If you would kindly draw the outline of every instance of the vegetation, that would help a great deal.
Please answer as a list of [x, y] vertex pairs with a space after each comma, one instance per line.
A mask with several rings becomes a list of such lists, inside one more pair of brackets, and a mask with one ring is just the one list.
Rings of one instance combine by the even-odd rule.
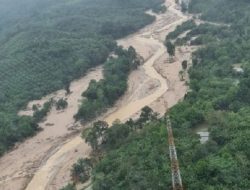
[[194, 21], [192, 20], [190, 20], [185, 22], [181, 25], [177, 26], [176, 30], [173, 30], [175, 31], [169, 33], [166, 37], [166, 41], [175, 39], [181, 34], [184, 32], [192, 29], [195, 28], [196, 25]]
[[171, 41], [167, 41], [166, 43], [167, 51], [170, 57], [176, 56], [175, 55], [175, 46]]
[[[203, 24], [201, 24], [187, 31], [187, 33], [185, 37], [177, 39], [175, 44], [177, 45], [181, 45], [185, 44], [189, 41], [190, 41], [190, 45], [204, 45], [208, 43], [218, 41], [220, 38], [231, 37], [229, 36], [233, 34], [230, 32], [230, 28], [227, 26], [220, 26], [214, 25], [207, 23]], [[183, 33], [186, 30], [182, 30]]]
[[[250, 5], [248, 1], [244, 0], [235, 1], [231, 0], [192, 0], [188, 10], [192, 13], [202, 13], [201, 18], [214, 22], [226, 23], [230, 26], [220, 26], [208, 24], [193, 26], [187, 29], [180, 29], [184, 31], [191, 30], [185, 40], [190, 41], [189, 35], [198, 37], [192, 43], [204, 45], [198, 51], [193, 54], [193, 67], [189, 69], [190, 83], [190, 91], [186, 96], [183, 102], [179, 103], [169, 111], [173, 128], [183, 182], [185, 189], [201, 190], [206, 189], [232, 189], [247, 190], [250, 186], [250, 131], [249, 127], [250, 119], [250, 57], [249, 53], [250, 45], [250, 27], [249, 23], [250, 13]], [[108, 128], [106, 123], [101, 121], [94, 123], [92, 128], [84, 136], [86, 141], [93, 147], [94, 151], [101, 152], [100, 161], [92, 168], [93, 184], [93, 190], [126, 189], [171, 189], [171, 170], [169, 161], [166, 124], [163, 118], [159, 120], [149, 107], [143, 109], [141, 116], [137, 121], [130, 120], [124, 124], [117, 122], [112, 127]], [[82, 104], [95, 114], [89, 116], [82, 106], [76, 117], [85, 120], [94, 116], [107, 107], [113, 104], [115, 100], [126, 88], [126, 78], [134, 63], [135, 57], [130, 53], [135, 51], [116, 48], [117, 58], [110, 58], [105, 64], [105, 79], [99, 82], [93, 81], [84, 95], [86, 98]], [[0, 148], [1, 152], [6, 151], [6, 145], [10, 142], [19, 140], [26, 136], [31, 135], [37, 126], [34, 118], [26, 117], [14, 118], [12, 114], [6, 116], [5, 112], [0, 111], [1, 141]], [[84, 182], [89, 175], [89, 168], [81, 160], [73, 169], [74, 179], [80, 180], [79, 176], [84, 176]], [[209, 139], [205, 144], [200, 143], [198, 135], [195, 134], [194, 129], [202, 125], [206, 125], [210, 133]], [[233, 68], [236, 63], [242, 66], [244, 73], [234, 73]], [[4, 130], [3, 126], [9, 126], [13, 131]], [[177, 28], [174, 39], [178, 37], [180, 33]], [[74, 185], [69, 185], [64, 189], [74, 189]], [[111, 82], [116, 81], [120, 87]], [[13, 125], [8, 125], [11, 120]], [[133, 3], [130, 7], [135, 7]], [[114, 36], [119, 35], [114, 32]], [[116, 47], [112, 46], [109, 50]]]
[[134, 47], [129, 47], [128, 50], [123, 50], [120, 46], [115, 50], [116, 58], [111, 57], [104, 65], [104, 79], [98, 82], [94, 80], [91, 81], [87, 90], [83, 94], [84, 97], [86, 97], [83, 101], [81, 106], [78, 112], [74, 117], [78, 120], [80, 119], [85, 122], [93, 119], [97, 116], [104, 112], [106, 108], [112, 106], [119, 97], [124, 94], [127, 88], [127, 82], [128, 74], [140, 64], [140, 60], [135, 51]]
[[[26, 117], [18, 117], [17, 112], [21, 109], [23, 109], [30, 100], [38, 99], [45, 95], [61, 88], [65, 88], [66, 92], [70, 93], [69, 85], [70, 81], [84, 75], [88, 69], [106, 61], [109, 55], [116, 47], [115, 39], [127, 35], [152, 22], [155, 18], [144, 13], [148, 9], [157, 9], [164, 0], [131, 0], [127, 1], [117, 0], [95, 0], [57, 1], [45, 0], [41, 1], [37, 0], [11, 0], [13, 1], [3, 0], [0, 6], [0, 41], [1, 45], [0, 54], [0, 123], [0, 155], [10, 148], [15, 142], [22, 140], [29, 135], [34, 134], [37, 129], [34, 124], [34, 119]], [[40, 116], [36, 116], [35, 120], [39, 120]]]
[[184, 11], [184, 13], [188, 11], [188, 6], [187, 2], [182, 1], [181, 4], [181, 9], [183, 13]]
[[153, 13], [154, 12], [157, 13], [163, 13], [167, 11], [167, 9], [165, 5], [159, 5], [152, 8]]
[[[166, 148], [167, 143], [167, 139], [162, 137], [166, 135], [166, 129], [163, 122], [157, 120], [157, 114], [153, 112], [151, 108], [147, 107], [143, 107], [139, 120], [134, 121], [130, 120], [124, 124], [118, 122], [114, 123], [112, 127], [108, 128], [106, 123], [102, 121], [95, 122], [92, 127], [87, 133], [84, 133], [85, 141], [90, 143], [94, 152], [101, 152], [105, 152], [105, 156], [101, 161], [96, 164], [92, 173], [93, 175], [93, 190], [106, 189], [144, 189], [158, 187], [157, 189], [163, 189], [167, 186], [171, 187], [171, 180], [170, 173], [168, 172], [170, 165], [165, 161], [168, 155], [168, 152]], [[158, 179], [163, 172], [166, 177], [164, 182], [158, 185]], [[145, 167], [147, 164], [147, 171], [143, 171], [140, 169]], [[155, 144], [154, 151], [152, 151], [152, 148]], [[155, 139], [159, 139], [159, 141], [154, 141]], [[153, 133], [154, 138], [151, 137]]]
[[168, 153], [166, 133], [166, 128], [163, 122], [155, 121], [154, 122], [145, 124], [142, 130], [138, 125], [119, 124], [113, 125], [110, 129], [109, 138], [111, 142], [106, 142], [104, 145], [106, 149], [106, 155], [95, 167], [93, 174], [93, 190], [116, 189], [124, 190], [131, 189], [136, 189], [140, 190], [147, 189], [157, 189], [161, 190], [166, 189], [171, 189], [171, 181], [170, 164], [168, 161]]
[[35, 122], [37, 123], [42, 121], [47, 115], [51, 109], [54, 102], [52, 98], [51, 101], [50, 99], [47, 103], [46, 101], [43, 106], [40, 110], [38, 109], [33, 113], [33, 117]]
[[86, 158], [84, 159], [79, 159], [73, 166], [71, 172], [72, 181], [75, 183], [82, 182], [80, 183], [85, 183], [90, 177], [92, 168], [92, 164], [90, 159]]
[[[190, 81], [190, 90], [183, 101], [174, 106], [169, 112], [173, 128], [184, 188], [197, 190], [210, 189], [234, 189], [247, 190], [250, 186], [250, 143], [250, 130], [249, 126], [250, 118], [250, 103], [249, 99], [250, 93], [250, 57], [248, 51], [250, 47], [250, 27], [249, 23], [250, 13], [250, 3], [245, 0], [236, 1], [228, 0], [192, 0], [189, 11], [202, 14], [202, 18], [211, 21], [226, 22], [231, 26], [220, 26], [208, 24], [198, 26], [183, 31], [191, 30], [190, 34], [194, 34], [202, 39], [202, 47], [193, 54], [193, 67], [189, 69]], [[93, 169], [93, 190], [106, 189], [171, 189], [171, 174], [168, 151], [166, 124], [163, 120], [153, 118], [141, 124], [136, 121], [131, 120], [124, 124], [118, 123], [107, 129], [103, 134], [99, 149], [105, 152], [99, 163]], [[199, 136], [193, 130], [202, 125], [207, 126], [210, 133], [209, 140], [202, 145], [199, 140]], [[241, 65], [244, 72], [235, 73], [233, 69], [236, 63]], [[150, 113], [147, 109], [143, 109], [146, 113]], [[223, 11], [219, 10], [223, 6]]]
[[[226, 23], [234, 24], [236, 25], [243, 24], [244, 20], [248, 15], [247, 11], [249, 10], [248, 0], [241, 0], [237, 2], [230, 0], [221, 0], [215, 1], [217, 0], [211, 0], [207, 2], [204, 0], [192, 0], [189, 6], [189, 11], [194, 14], [197, 14], [202, 13], [201, 15], [201, 19], [215, 22]], [[220, 7], [224, 6], [224, 11], [221, 11]]]
[[104, 136], [108, 128], [108, 124], [104, 121], [97, 121], [99, 122], [95, 122], [92, 127], [88, 132], [86, 135], [85, 142], [86, 142], [90, 145], [94, 152], [95, 151], [100, 150], [100, 147], [105, 139]]
[[[196, 41], [190, 44], [201, 44], [206, 46], [197, 51], [193, 56], [193, 66], [189, 71], [191, 81], [190, 84], [192, 91], [188, 93], [184, 101], [173, 108], [170, 113], [173, 125], [178, 155], [180, 163], [184, 186], [187, 189], [240, 189], [245, 190], [250, 186], [249, 175], [249, 147], [245, 142], [250, 131], [248, 125], [250, 107], [249, 102], [246, 97], [249, 97], [249, 85], [245, 85], [249, 79], [250, 58], [247, 52], [250, 37], [248, 32], [250, 28], [248, 23], [250, 3], [243, 1], [217, 0], [218, 1], [193, 0], [189, 7], [191, 12], [202, 13], [201, 18], [220, 23], [227, 23], [231, 26], [204, 24], [200, 25], [192, 29], [187, 33], [187, 41], [196, 36]], [[193, 129], [201, 125], [206, 125], [210, 133], [209, 141], [201, 145], [193, 133]], [[244, 73], [234, 74], [233, 69], [235, 63], [241, 63]], [[220, 11], [218, 6], [223, 6], [225, 11]]]
[[[157, 150], [151, 153], [149, 148], [152, 144], [147, 143], [150, 137], [144, 139], [145, 135], [155, 134], [155, 137], [159, 139], [160, 136], [165, 135], [166, 129], [163, 124], [161, 128], [155, 127], [162, 123], [161, 121], [157, 121], [158, 114], [154, 113], [152, 109], [146, 106], [141, 111], [140, 118], [134, 121], [131, 119], [124, 124], [117, 121], [113, 123], [112, 127], [108, 128], [108, 124], [103, 121], [98, 121], [93, 123], [92, 127], [83, 132], [82, 136], [88, 144], [92, 147], [93, 151], [91, 160], [81, 159], [72, 168], [73, 179], [78, 179], [82, 176], [89, 177], [90, 168], [95, 168], [92, 171], [93, 181], [94, 179], [93, 189], [127, 189], [131, 188], [142, 189], [146, 187], [143, 183], [151, 178], [155, 180], [158, 178], [161, 172], [156, 170], [155, 165], [159, 168], [165, 159], [163, 158], [168, 154], [165, 148], [167, 140], [161, 140], [162, 146], [157, 148]], [[137, 176], [137, 180], [130, 181], [134, 174], [139, 173], [138, 169], [142, 167], [146, 163], [150, 163], [150, 161], [146, 160], [137, 167], [136, 168], [136, 163], [138, 163], [148, 154], [152, 155], [148, 159], [156, 159], [153, 164], [148, 165], [148, 169], [153, 172], [149, 175], [145, 172], [144, 176]], [[119, 184], [115, 184], [118, 179], [122, 179], [128, 172], [132, 174], [130, 177]], [[127, 154], [123, 151], [130, 146], [132, 147], [129, 154]], [[144, 153], [140, 154], [142, 146], [145, 150]], [[162, 171], [167, 169], [169, 166], [165, 163], [166, 168], [162, 168]], [[78, 180], [73, 180], [76, 184], [82, 181]], [[162, 158], [157, 158], [159, 154], [162, 154]], [[121, 148], [118, 155], [116, 151]], [[160, 184], [163, 190], [164, 184]], [[139, 153], [141, 157], [136, 157]], [[120, 166], [122, 166], [122, 171], [120, 171]], [[141, 183], [141, 178], [145, 178]], [[164, 149], [164, 154], [161, 153]], [[103, 155], [105, 155], [103, 160]]]
[[182, 63], [182, 66], [183, 70], [186, 70], [188, 65], [187, 59], [186, 61], [185, 59]]
[[58, 110], [62, 110], [66, 108], [67, 108], [68, 104], [67, 100], [66, 100], [62, 98], [60, 99], [56, 102], [56, 109]]

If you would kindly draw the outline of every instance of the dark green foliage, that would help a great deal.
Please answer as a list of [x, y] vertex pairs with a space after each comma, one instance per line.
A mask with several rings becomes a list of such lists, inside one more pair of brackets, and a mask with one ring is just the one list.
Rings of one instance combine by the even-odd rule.
[[108, 124], [104, 121], [98, 121], [94, 123], [92, 127], [88, 132], [87, 130], [87, 134], [84, 134], [85, 142], [89, 144], [93, 150], [93, 151], [97, 151], [103, 143], [104, 141], [105, 143], [105, 135], [108, 128]]
[[171, 111], [170, 115], [174, 118], [176, 119], [172, 121], [172, 123], [173, 127], [182, 128], [193, 128], [204, 121], [204, 113], [198, 108], [194, 106], [187, 102], [182, 102], [175, 106]]
[[71, 172], [71, 176], [72, 180], [74, 183], [78, 183], [79, 182], [84, 183], [88, 180], [89, 180], [91, 173], [92, 167], [93, 167], [90, 159], [86, 158], [84, 159], [80, 158], [72, 167]]
[[[170, 164], [168, 161], [168, 153], [166, 133], [166, 128], [164, 124], [157, 122], [147, 124], [141, 132], [132, 132], [128, 135], [122, 135], [126, 126], [119, 127], [115, 126], [117, 132], [109, 136], [116, 140], [112, 143], [118, 143], [118, 146], [112, 145], [108, 151], [106, 156], [98, 163], [93, 172], [93, 190], [104, 190], [117, 189], [121, 190], [134, 189], [138, 190], [151, 189], [171, 189], [171, 181]], [[116, 134], [120, 134], [119, 137], [115, 136]]]
[[[105, 140], [103, 144], [102, 148], [106, 150], [111, 150], [117, 148], [119, 148], [125, 141], [126, 143], [126, 139], [129, 135], [132, 129], [128, 124], [115, 123], [106, 131], [105, 136]], [[133, 125], [134, 128], [137, 128], [137, 126]]]
[[36, 123], [37, 121], [37, 123], [42, 121], [47, 115], [51, 109], [53, 105], [54, 102], [52, 98], [50, 101], [44, 103], [43, 107], [42, 108], [37, 110], [33, 113], [33, 117], [35, 121]]
[[[163, 3], [163, 0], [79, 0], [74, 1], [28, 0], [2, 0], [0, 7], [0, 41], [1, 45], [0, 52], [0, 115], [3, 115], [0, 127], [0, 146], [0, 154], [18, 140], [22, 140], [19, 134], [30, 134], [24, 129], [35, 129], [31, 126], [24, 127], [17, 125], [21, 119], [17, 116], [17, 112], [25, 107], [28, 101], [41, 98], [41, 97], [61, 88], [65, 88], [66, 92], [70, 93], [69, 83], [73, 80], [82, 76], [86, 73], [88, 69], [98, 65], [104, 63], [116, 46], [114, 39], [122, 37], [136, 31], [147, 24], [151, 23], [155, 18], [144, 13], [147, 9], [156, 8]], [[35, 115], [37, 121], [46, 114], [38, 111]]]
[[61, 110], [67, 108], [68, 104], [67, 100], [66, 100], [62, 98], [60, 99], [56, 102], [56, 108], [57, 110]]
[[201, 24], [196, 27], [191, 28], [189, 32], [187, 32], [186, 36], [182, 38], [177, 38], [176, 43], [176, 45], [182, 45], [190, 41], [190, 45], [203, 45], [211, 42], [215, 42], [222, 38], [226, 38], [232, 37], [228, 26], [222, 26], [214, 25], [207, 23], [205, 24]]
[[[233, 23], [237, 25], [244, 22], [243, 19], [246, 19], [247, 17], [246, 13], [249, 12], [249, 1], [247, 0], [241, 0], [237, 1], [229, 0], [208, 0], [210, 1], [202, 0], [192, 0], [189, 6], [189, 11], [193, 13], [202, 13], [202, 14], [201, 18], [207, 20], [220, 22], [227, 23]], [[221, 7], [223, 7], [223, 10], [221, 10]]]
[[[7, 115], [0, 112], [0, 154], [4, 153], [6, 151], [18, 141], [22, 141], [25, 138], [34, 135], [34, 133], [38, 130], [38, 126], [36, 122], [35, 122], [33, 118], [26, 116], [16, 117], [10, 118], [9, 119]], [[15, 126], [19, 126], [18, 128]]]
[[175, 31], [169, 33], [166, 37], [166, 41], [176, 39], [179, 35], [188, 30], [190, 30], [194, 28], [195, 28], [196, 25], [194, 21], [192, 20], [184, 22], [182, 25], [177, 26], [176, 30], [173, 30]]
[[182, 63], [182, 67], [185, 71], [186, 70], [188, 65], [187, 64], [187, 60], [184, 60]]
[[[176, 45], [183, 45], [188, 43], [186, 42], [190, 42], [190, 45], [201, 45], [206, 44], [211, 42], [215, 42], [222, 38], [227, 38], [231, 37], [232, 33], [230, 31], [229, 26], [225, 25], [214, 25], [209, 23], [201, 24], [197, 26], [193, 20], [190, 20], [185, 22], [181, 25], [177, 26], [176, 30], [172, 31], [166, 36], [165, 45], [167, 41], [176, 39], [175, 44]], [[181, 39], [177, 37], [185, 32], [187, 32], [186, 36], [182, 37]]]
[[175, 45], [170, 41], [166, 41], [166, 42], [165, 46], [166, 44], [168, 54], [172, 57], [175, 56]]
[[34, 104], [32, 107], [32, 110], [35, 111], [33, 112], [38, 111], [38, 106]]
[[[184, 102], [180, 103], [171, 110], [170, 113], [174, 129], [175, 139], [179, 159], [181, 168], [183, 182], [185, 189], [240, 189], [244, 190], [248, 189], [250, 185], [249, 176], [250, 171], [249, 168], [249, 143], [245, 143], [249, 140], [249, 113], [250, 109], [249, 98], [249, 78], [250, 58], [248, 53], [250, 36], [248, 32], [242, 33], [239, 28], [249, 31], [249, 3], [246, 1], [219, 0], [215, 1], [199, 1], [193, 0], [190, 6], [191, 10], [199, 9], [203, 13], [201, 17], [218, 22], [232, 22], [231, 27], [221, 26], [215, 26], [208, 24], [201, 25], [189, 32], [187, 36], [192, 36], [199, 35], [199, 43], [207, 46], [199, 50], [193, 55], [195, 65], [190, 70], [190, 84], [192, 91], [187, 94]], [[204, 144], [200, 144], [190, 129], [205, 123], [209, 126], [210, 140]], [[233, 74], [233, 64], [241, 63], [244, 70], [244, 74], [240, 75]], [[223, 11], [219, 10], [219, 5], [224, 7]]]
[[[250, 104], [249, 100], [250, 92], [250, 60], [249, 51], [250, 47], [249, 2], [245, 0], [236, 1], [230, 0], [192, 0], [190, 10], [204, 13], [201, 17], [220, 22], [230, 22], [231, 26], [227, 27], [214, 26], [210, 24], [201, 25], [191, 29], [189, 36], [200, 35], [202, 40], [198, 44], [202, 43], [203, 47], [193, 54], [193, 66], [190, 70], [190, 91], [182, 102], [172, 108], [169, 112], [172, 123], [184, 188], [193, 190], [220, 189], [231, 189], [248, 190], [250, 186], [250, 130], [249, 126], [250, 120]], [[107, 154], [94, 169], [94, 190], [105, 189], [161, 189], [160, 185], [164, 183], [164, 189], [171, 189], [171, 173], [169, 160], [167, 155], [163, 157], [168, 146], [157, 152], [163, 146], [163, 142], [167, 143], [167, 135], [165, 124], [158, 121], [153, 121], [140, 130], [136, 127], [136, 122], [131, 120], [126, 123], [131, 130], [130, 135], [119, 136], [119, 141], [111, 141], [120, 145], [111, 147], [115, 149], [108, 149]], [[206, 125], [210, 133], [209, 141], [203, 144], [199, 143], [199, 138], [193, 130], [201, 125]], [[236, 75], [232, 70], [235, 63], [240, 63], [245, 73]], [[158, 155], [156, 157], [152, 156], [156, 151]], [[158, 135], [161, 129], [163, 135]], [[154, 165], [156, 160], [160, 165]]]
[[[104, 157], [94, 166], [93, 175], [93, 190], [103, 189], [125, 189], [164, 189], [167, 187], [171, 188], [171, 181], [170, 166], [168, 160], [168, 155], [166, 127], [164, 123], [156, 119], [157, 114], [153, 112], [151, 108], [146, 107], [142, 109], [140, 118], [136, 121], [130, 120], [124, 124], [118, 122], [114, 123], [111, 127], [104, 130], [99, 137], [102, 137], [97, 141], [102, 143], [99, 146], [99, 151], [104, 152]], [[85, 137], [92, 133], [96, 134], [97, 130], [95, 124], [85, 136]], [[143, 129], [140, 127], [143, 125]]]
[[163, 13], [167, 11], [167, 9], [165, 5], [160, 5], [156, 6], [153, 8], [152, 9], [153, 12], [158, 13]]
[[118, 57], [116, 58], [111, 58], [105, 62], [104, 67], [104, 79], [97, 82], [94, 80], [91, 81], [87, 90], [82, 94], [87, 98], [84, 99], [80, 108], [78, 112], [75, 117], [78, 121], [79, 119], [85, 122], [93, 119], [97, 116], [104, 112], [106, 108], [112, 106], [119, 97], [124, 94], [127, 88], [127, 78], [130, 71], [136, 68], [140, 64], [140, 60], [138, 58], [134, 48], [131, 47], [127, 50], [123, 50], [122, 48], [118, 47], [115, 52]]
[[137, 124], [143, 125], [148, 122], [151, 121], [156, 120], [157, 118], [157, 113], [154, 113], [152, 109], [150, 107], [146, 106], [143, 108], [142, 108], [141, 112], [140, 117], [137, 121]]

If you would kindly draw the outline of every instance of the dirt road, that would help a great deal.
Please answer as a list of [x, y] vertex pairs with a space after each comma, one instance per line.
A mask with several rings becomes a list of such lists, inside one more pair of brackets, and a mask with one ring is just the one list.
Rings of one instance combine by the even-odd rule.
[[[81, 94], [87, 87], [90, 80], [94, 78], [98, 80], [102, 77], [100, 67], [91, 72], [79, 82], [72, 83], [72, 94], [68, 97], [69, 107], [63, 112], [58, 112], [54, 110], [49, 114], [47, 120], [41, 125], [44, 130], [34, 137], [26, 141], [0, 159], [0, 189], [7, 190], [19, 190], [26, 188], [26, 190], [56, 190], [63, 186], [70, 178], [70, 169], [72, 164], [80, 157], [85, 157], [89, 155], [90, 149], [79, 136], [73, 137], [72, 131], [68, 131], [74, 124], [73, 116], [77, 111]], [[118, 41], [119, 44], [127, 47], [131, 44], [146, 61], [139, 69], [133, 72], [129, 77], [129, 88], [126, 93], [106, 115], [105, 120], [110, 123], [117, 119], [123, 121], [131, 117], [136, 117], [144, 106], [149, 105], [156, 111], [162, 114], [170, 107], [176, 104], [185, 95], [187, 88], [184, 81], [180, 81], [179, 75], [182, 60], [186, 59], [190, 59], [191, 51], [183, 46], [177, 53], [176, 62], [170, 64], [166, 63], [168, 58], [163, 42], [166, 35], [175, 29], [175, 27], [188, 19], [188, 17], [182, 14], [175, 6], [174, 0], [165, 0], [169, 11], [160, 15], [156, 15], [156, 21], [152, 24], [144, 28], [136, 33]], [[41, 103], [52, 96], [58, 98], [65, 95], [63, 90], [34, 103]], [[22, 114], [30, 114], [30, 111], [19, 113]], [[28, 106], [32, 107], [33, 102]]]

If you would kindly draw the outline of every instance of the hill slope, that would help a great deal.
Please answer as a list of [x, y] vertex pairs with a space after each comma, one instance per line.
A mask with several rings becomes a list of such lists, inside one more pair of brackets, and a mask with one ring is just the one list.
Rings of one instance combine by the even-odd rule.
[[[199, 25], [192, 24], [190, 27], [182, 26], [183, 32], [187, 31], [187, 37], [182, 37], [176, 42], [183, 43], [189, 41], [194, 45], [203, 45], [193, 56], [193, 67], [189, 70], [190, 78], [190, 90], [184, 101], [172, 108], [169, 112], [173, 124], [175, 139], [184, 188], [197, 190], [210, 189], [238, 189], [247, 190], [250, 186], [250, 149], [249, 145], [250, 135], [249, 120], [250, 106], [249, 101], [250, 85], [250, 58], [248, 53], [250, 46], [250, 29], [249, 25], [250, 11], [250, 5], [248, 1], [242, 0], [238, 1], [226, 0], [207, 1], [203, 0], [193, 0], [190, 5], [190, 13], [201, 13], [201, 18], [212, 22], [227, 23], [222, 25], [215, 23], [207, 23]], [[162, 189], [164, 183], [164, 188], [171, 189], [170, 166], [168, 158], [166, 139], [167, 136], [163, 121], [155, 121], [141, 129], [132, 131], [125, 139], [117, 134], [124, 134], [125, 128], [137, 128], [135, 124], [126, 125], [117, 132], [119, 128], [115, 125], [113, 130], [117, 131], [108, 138], [113, 138], [112, 144], [119, 144], [105, 150], [105, 156], [94, 169], [94, 189]], [[199, 136], [195, 134], [195, 129], [202, 126], [207, 128], [210, 133], [209, 140], [202, 145], [199, 140]], [[119, 143], [122, 138], [123, 143]]]
[[16, 0], [11, 1], [3, 0], [0, 6], [0, 41], [1, 45], [0, 52], [0, 111], [0, 154], [7, 150], [13, 143], [33, 134], [37, 129], [36, 121], [29, 117], [18, 117], [17, 112], [26, 105], [29, 100], [37, 99], [60, 88], [67, 87], [71, 80], [78, 78], [86, 73], [88, 69], [104, 62], [110, 53], [116, 46], [114, 39], [127, 35], [152, 22], [155, 19], [151, 16], [144, 14], [145, 10], [152, 8], [157, 11], [159, 6], [164, 1], [160, 0], [138, 0], [134, 1], [108, 0], [79, 0], [69, 1], [65, 0], [61, 1], [55, 0], [51, 1], [25, 0], [20, 2]]

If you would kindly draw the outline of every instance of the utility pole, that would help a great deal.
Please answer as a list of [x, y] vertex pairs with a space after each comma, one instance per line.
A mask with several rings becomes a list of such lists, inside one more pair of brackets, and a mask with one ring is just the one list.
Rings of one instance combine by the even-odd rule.
[[169, 116], [166, 116], [167, 128], [168, 134], [169, 150], [171, 163], [172, 177], [172, 182], [173, 190], [183, 190], [182, 181], [180, 172], [179, 165], [177, 157], [177, 154], [174, 142], [174, 140], [171, 123]]

